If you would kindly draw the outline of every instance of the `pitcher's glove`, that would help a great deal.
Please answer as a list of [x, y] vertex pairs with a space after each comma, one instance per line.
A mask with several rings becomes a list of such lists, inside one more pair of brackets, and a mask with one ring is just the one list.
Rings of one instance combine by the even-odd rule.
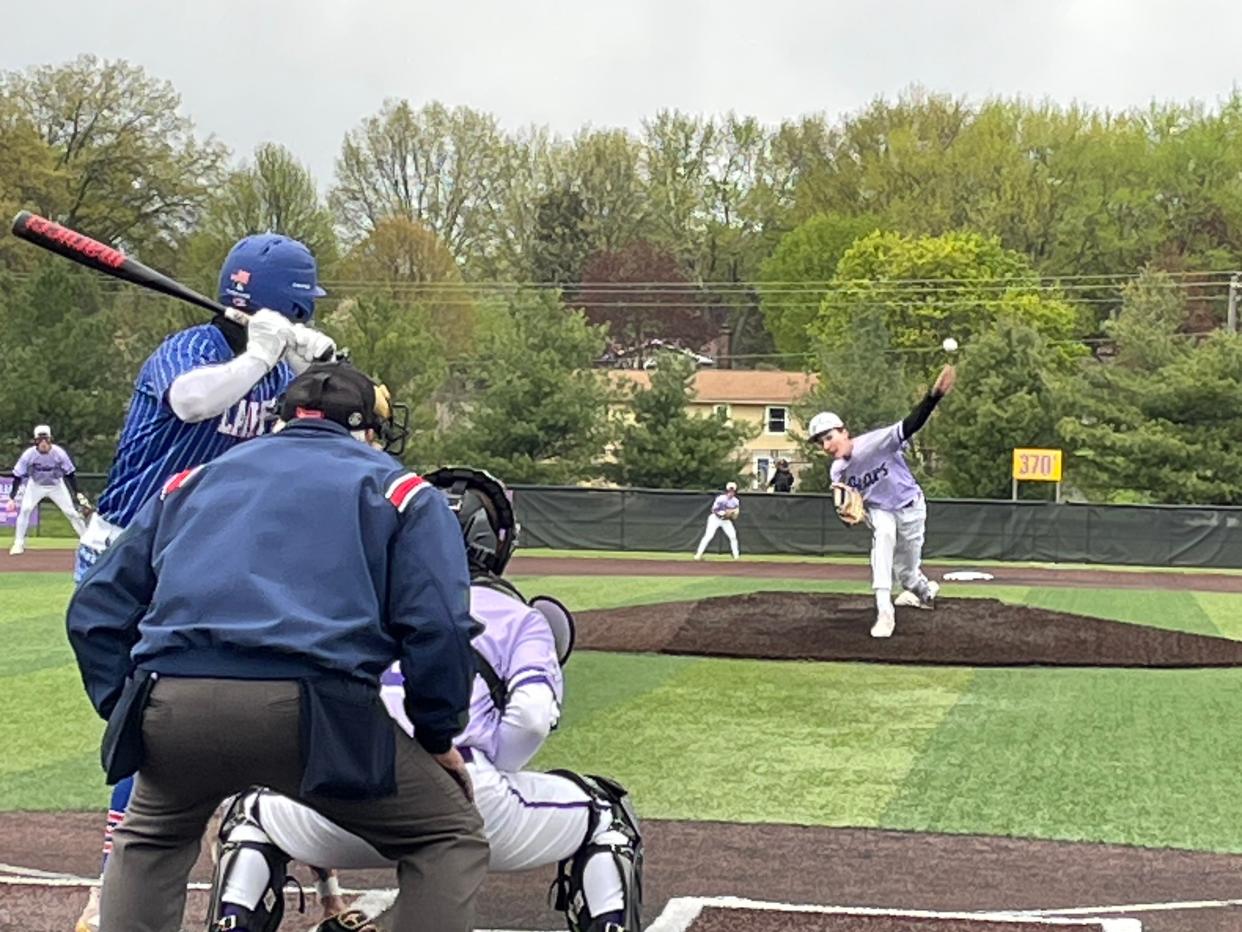
[[851, 487], [841, 483], [833, 483], [832, 490], [834, 507], [840, 520], [847, 525], [852, 526], [858, 524], [863, 520], [865, 511], [862, 497], [859, 492]]
[[94, 507], [88, 498], [84, 493], [79, 492], [76, 497], [76, 501], [80, 515], [85, 520], [89, 521], [94, 512]]
[[350, 909], [324, 920], [315, 928], [314, 932], [378, 932], [378, 928], [370, 918], [363, 911], [356, 909]]

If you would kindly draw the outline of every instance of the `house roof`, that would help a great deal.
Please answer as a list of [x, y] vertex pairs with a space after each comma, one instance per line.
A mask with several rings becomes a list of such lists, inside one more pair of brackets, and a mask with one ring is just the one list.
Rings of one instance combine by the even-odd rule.
[[[777, 404], [794, 404], [817, 385], [817, 376], [793, 371], [747, 370], [717, 370], [697, 370], [694, 377], [695, 401], [699, 403], [721, 404], [728, 403]], [[635, 385], [641, 388], [650, 387], [650, 373], [644, 370], [630, 369], [610, 369], [607, 373], [614, 386]]]

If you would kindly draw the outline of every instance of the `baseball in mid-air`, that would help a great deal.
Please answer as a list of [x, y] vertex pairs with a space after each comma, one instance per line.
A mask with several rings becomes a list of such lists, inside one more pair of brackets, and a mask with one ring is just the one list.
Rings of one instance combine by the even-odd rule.
[[948, 337], [943, 340], [942, 345], [944, 351], [951, 353], [956, 351], [958, 348], [958, 343], [956, 339], [952, 337]]

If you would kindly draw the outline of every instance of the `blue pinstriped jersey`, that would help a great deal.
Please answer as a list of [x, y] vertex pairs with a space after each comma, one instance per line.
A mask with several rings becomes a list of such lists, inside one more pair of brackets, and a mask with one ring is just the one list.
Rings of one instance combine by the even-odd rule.
[[268, 416], [294, 374], [283, 361], [256, 384], [246, 396], [220, 416], [196, 423], [186, 423], [175, 416], [167, 400], [168, 391], [177, 376], [202, 366], [223, 363], [235, 357], [222, 331], [207, 323], [170, 335], [148, 358], [139, 372], [104, 491], [97, 503], [100, 515], [120, 527], [126, 527], [140, 508], [174, 473], [211, 461], [241, 441], [267, 431]]

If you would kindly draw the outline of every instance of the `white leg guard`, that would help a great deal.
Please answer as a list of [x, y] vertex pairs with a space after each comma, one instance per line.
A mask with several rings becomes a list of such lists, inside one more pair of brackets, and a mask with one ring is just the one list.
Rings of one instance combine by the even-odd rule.
[[253, 789], [235, 797], [221, 825], [216, 866], [213, 878], [207, 925], [208, 932], [231, 932], [238, 929], [247, 932], [276, 932], [284, 913], [284, 889], [287, 878], [288, 856], [273, 843], [262, 827], [259, 811], [263, 790]]
[[557, 878], [552, 887], [554, 907], [565, 911], [570, 932], [640, 932], [642, 892], [642, 842], [637, 818], [624, 787], [612, 780], [594, 775], [581, 775], [567, 771], [552, 771], [556, 775], [574, 782], [594, 800], [607, 805], [597, 810], [584, 843], [573, 856], [560, 862]]

